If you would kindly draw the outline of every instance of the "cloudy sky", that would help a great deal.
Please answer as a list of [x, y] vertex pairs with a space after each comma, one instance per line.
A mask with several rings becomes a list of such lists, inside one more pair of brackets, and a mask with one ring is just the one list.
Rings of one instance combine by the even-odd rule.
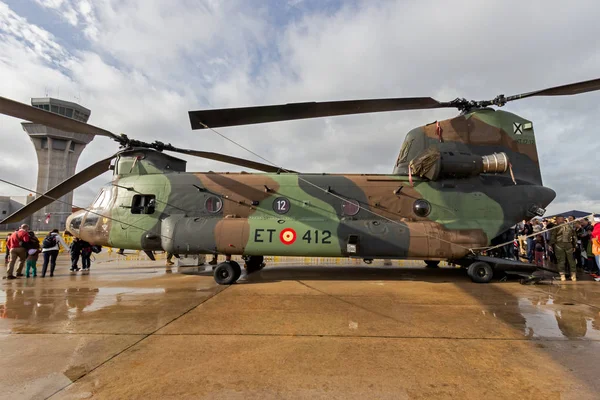
[[[179, 146], [257, 159], [212, 132], [190, 130], [187, 110], [310, 101], [341, 100], [359, 98], [431, 96], [442, 101], [461, 97], [484, 99], [600, 77], [600, 23], [600, 3], [593, 0], [558, 1], [516, 0], [495, 1], [455, 0], [451, 2], [426, 0], [369, 1], [349, 0], [0, 0], [0, 95], [28, 103], [31, 97], [51, 96], [78, 102], [92, 110], [89, 123], [146, 141], [161, 140]], [[406, 132], [416, 126], [457, 114], [452, 110], [436, 110], [371, 114], [218, 129], [224, 134], [283, 167], [305, 172], [390, 173]], [[600, 212], [600, 186], [596, 158], [599, 152], [600, 92], [559, 98], [533, 98], [512, 103], [504, 108], [534, 121], [545, 184], [559, 193], [549, 212], [577, 209]], [[34, 189], [37, 175], [36, 155], [18, 120], [0, 116], [0, 175]], [[115, 142], [99, 136], [83, 151], [77, 171], [118, 150]], [[77, 206], [89, 204], [100, 185], [111, 180], [108, 172], [74, 193]], [[236, 171], [240, 168], [212, 161], [188, 158], [188, 170]], [[25, 194], [18, 189], [0, 185], [1, 195]]]

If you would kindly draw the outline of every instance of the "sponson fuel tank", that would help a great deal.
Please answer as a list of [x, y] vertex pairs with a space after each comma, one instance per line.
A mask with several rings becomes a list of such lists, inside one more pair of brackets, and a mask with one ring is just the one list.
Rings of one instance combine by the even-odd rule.
[[274, 219], [170, 217], [162, 223], [162, 246], [166, 251], [176, 254], [218, 253], [225, 254], [304, 256], [309, 248], [314, 256], [329, 257], [360, 257], [364, 258], [387, 257], [393, 258], [406, 257], [415, 259], [448, 258], [459, 258], [465, 255], [469, 248], [483, 246], [488, 242], [484, 232], [478, 229], [458, 230], [447, 230], [434, 222], [414, 221], [394, 222], [383, 220], [344, 220], [338, 221], [328, 220], [296, 221]]

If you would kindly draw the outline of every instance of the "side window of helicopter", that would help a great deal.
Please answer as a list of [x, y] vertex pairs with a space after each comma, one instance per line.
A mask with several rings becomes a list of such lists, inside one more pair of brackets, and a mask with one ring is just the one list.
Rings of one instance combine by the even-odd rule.
[[357, 200], [349, 199], [347, 200], [342, 200], [342, 214], [345, 216], [353, 216], [357, 214], [360, 210], [360, 205]]
[[431, 205], [427, 200], [421, 199], [419, 199], [414, 202], [413, 206], [413, 210], [416, 215], [420, 217], [426, 217], [430, 214], [431, 210]]
[[131, 211], [132, 214], [154, 214], [156, 206], [156, 202], [155, 195], [134, 195], [132, 200]]
[[223, 202], [222, 201], [219, 197], [215, 196], [211, 196], [206, 199], [205, 204], [205, 208], [208, 212], [212, 214], [220, 212], [223, 206]]

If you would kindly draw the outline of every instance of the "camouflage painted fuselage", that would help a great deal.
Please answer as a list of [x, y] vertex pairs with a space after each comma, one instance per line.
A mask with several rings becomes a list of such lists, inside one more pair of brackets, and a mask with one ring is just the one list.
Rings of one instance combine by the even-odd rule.
[[[90, 212], [83, 211], [70, 217], [67, 227], [72, 233], [90, 242], [120, 248], [167, 251], [179, 254], [217, 253], [226, 254], [310, 256], [351, 256], [367, 258], [458, 259], [465, 256], [470, 248], [485, 246], [494, 238], [522, 219], [531, 217], [531, 207], [545, 208], [554, 198], [554, 191], [542, 186], [532, 130], [511, 135], [507, 130], [516, 119], [522, 125], [524, 120], [512, 114], [484, 110], [440, 122], [441, 132], [430, 125], [409, 132], [393, 173], [389, 175], [350, 174], [242, 173], [183, 173], [181, 161], [154, 151], [133, 149], [122, 153], [117, 161], [113, 182], [99, 195]], [[413, 176], [410, 184], [406, 164], [430, 146], [437, 146], [444, 150], [441, 162], [443, 167], [445, 154], [454, 151], [478, 155], [499, 151], [508, 153], [515, 169], [517, 185], [508, 174], [451, 174], [435, 181]], [[137, 207], [141, 198], [154, 200], [152, 207], [141, 211]]]

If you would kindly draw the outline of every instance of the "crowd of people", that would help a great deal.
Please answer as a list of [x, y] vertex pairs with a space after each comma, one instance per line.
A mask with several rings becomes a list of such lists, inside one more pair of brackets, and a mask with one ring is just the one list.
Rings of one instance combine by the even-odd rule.
[[[91, 253], [100, 251], [100, 246], [94, 246], [75, 237], [70, 246], [66, 244], [58, 229], [51, 230], [41, 241], [28, 225], [24, 224], [7, 236], [5, 261], [6, 267], [6, 275], [2, 278], [10, 280], [22, 277], [37, 277], [37, 264], [41, 254], [43, 258], [41, 277], [46, 277], [49, 267], [49, 276], [53, 278], [55, 271], [57, 258], [61, 247], [71, 255], [71, 272], [76, 272], [80, 270], [78, 263], [81, 256], [82, 269], [88, 272], [91, 266]], [[25, 268], [25, 274], [22, 273]]]
[[590, 218], [576, 219], [572, 216], [567, 217], [559, 216], [551, 219], [533, 219], [528, 221], [524, 220], [514, 228], [514, 232], [516, 236], [514, 242], [514, 250], [517, 255], [541, 267], [553, 265], [558, 269], [561, 281], [565, 281], [568, 274], [571, 280], [576, 281], [578, 272], [591, 274], [594, 278], [600, 280], [600, 222]]

